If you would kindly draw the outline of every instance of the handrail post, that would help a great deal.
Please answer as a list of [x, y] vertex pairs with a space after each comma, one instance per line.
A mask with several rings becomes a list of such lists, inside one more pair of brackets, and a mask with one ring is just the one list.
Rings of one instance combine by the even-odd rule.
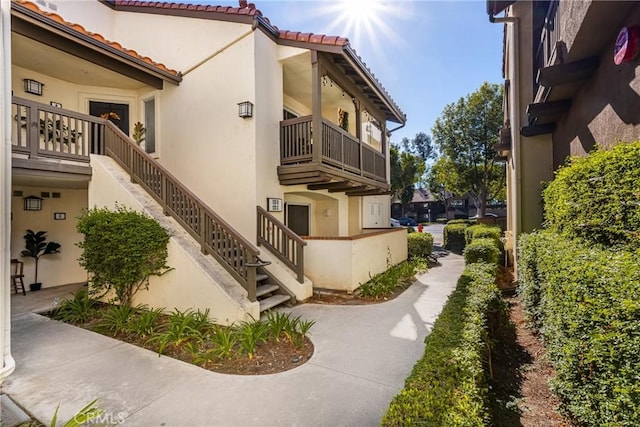
[[315, 163], [321, 163], [323, 154], [323, 135], [322, 112], [321, 91], [322, 93], [320, 60], [317, 50], [311, 50], [312, 74], [311, 82], [312, 86], [312, 161]]
[[296, 242], [295, 241], [296, 247], [297, 272], [297, 281], [300, 283], [304, 283], [304, 254], [303, 247], [300, 243]]
[[[257, 300], [256, 293], [256, 273], [257, 267], [249, 265], [251, 266], [246, 266], [247, 270], [247, 287], [248, 297], [249, 301], [254, 302]], [[255, 255], [251, 255], [249, 258], [250, 264], [255, 264], [259, 261]]]
[[166, 175], [162, 174], [160, 175], [161, 181], [161, 195], [163, 214], [166, 216], [170, 215], [169, 214], [167, 207], [169, 202], [168, 197], [168, 189]]
[[40, 127], [37, 106], [31, 104], [28, 108], [27, 135], [27, 139], [29, 146], [30, 151], [29, 158], [34, 159], [38, 158], [39, 138], [39, 133]]
[[201, 253], [206, 254], [208, 253], [206, 249], [206, 230], [205, 232], [206, 227], [204, 226], [205, 222], [205, 216], [204, 209], [202, 209], [202, 206], [198, 205], [198, 221], [199, 225], [198, 229], [199, 233], [198, 234], [201, 252]]

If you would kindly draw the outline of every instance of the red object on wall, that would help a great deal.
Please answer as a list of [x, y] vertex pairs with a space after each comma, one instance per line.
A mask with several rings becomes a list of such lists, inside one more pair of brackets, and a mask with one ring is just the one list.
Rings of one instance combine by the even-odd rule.
[[623, 63], [629, 62], [635, 58], [638, 52], [638, 48], [640, 40], [640, 26], [631, 26], [629, 27], [623, 27], [618, 34], [615, 45], [614, 54], [614, 62], [617, 66]]

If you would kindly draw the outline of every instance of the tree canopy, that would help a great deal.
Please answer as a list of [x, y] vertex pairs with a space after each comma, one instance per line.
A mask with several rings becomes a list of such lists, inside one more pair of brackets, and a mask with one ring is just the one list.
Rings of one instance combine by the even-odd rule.
[[433, 139], [441, 154], [429, 178], [431, 186], [443, 189], [457, 195], [469, 194], [477, 208], [479, 216], [484, 216], [487, 201], [504, 195], [505, 179], [505, 169], [504, 164], [496, 162], [495, 157], [497, 153], [493, 147], [498, 141], [500, 129], [503, 125], [502, 94], [502, 86], [485, 82], [479, 89], [454, 103], [447, 105], [436, 121], [432, 130]]
[[424, 180], [424, 175], [426, 171], [426, 161], [434, 156], [434, 148], [430, 137], [424, 133], [420, 132], [413, 139], [403, 138], [400, 145], [391, 145], [390, 150], [391, 176], [391, 189], [394, 195], [400, 199], [403, 209], [407, 204], [411, 202], [415, 188], [415, 184]]

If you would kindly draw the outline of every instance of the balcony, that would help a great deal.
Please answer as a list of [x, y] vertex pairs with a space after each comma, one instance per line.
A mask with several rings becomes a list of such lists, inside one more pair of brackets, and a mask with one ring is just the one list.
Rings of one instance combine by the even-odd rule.
[[389, 189], [386, 176], [386, 155], [325, 119], [321, 120], [321, 145], [317, 151], [314, 142], [313, 115], [282, 121], [280, 125], [280, 166], [278, 172], [280, 183], [284, 185], [309, 184], [320, 190], [324, 183], [328, 189], [330, 184], [335, 188], [336, 181], [342, 183], [340, 191], [344, 191], [350, 195], [382, 194]]

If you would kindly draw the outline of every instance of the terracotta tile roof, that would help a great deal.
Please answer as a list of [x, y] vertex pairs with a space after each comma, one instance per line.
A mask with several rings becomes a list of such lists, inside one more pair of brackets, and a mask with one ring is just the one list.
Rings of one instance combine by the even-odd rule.
[[279, 38], [286, 40], [303, 42], [308, 43], [314, 43], [328, 45], [344, 46], [349, 44], [349, 39], [337, 36], [330, 36], [322, 34], [318, 34], [297, 32], [281, 30], [279, 32]]
[[245, 1], [241, 1], [241, 7], [221, 6], [197, 4], [149, 1], [127, 0], [114, 0], [110, 2], [116, 6], [149, 7], [147, 8], [161, 9], [188, 10], [204, 12], [222, 13], [253, 16], [255, 15], [262, 16], [261, 12], [257, 9], [253, 3], [248, 3]]
[[111, 47], [135, 59], [143, 61], [144, 63], [165, 73], [178, 77], [179, 75], [178, 71], [169, 68], [163, 64], [155, 62], [151, 58], [144, 56], [133, 50], [123, 47], [120, 43], [107, 40], [100, 34], [87, 31], [82, 25], [66, 21], [59, 15], [55, 13], [46, 12], [40, 9], [37, 5], [26, 0], [12, 0], [13, 3], [17, 3], [29, 9], [58, 23], [62, 24], [79, 33], [90, 37], [101, 44]]

